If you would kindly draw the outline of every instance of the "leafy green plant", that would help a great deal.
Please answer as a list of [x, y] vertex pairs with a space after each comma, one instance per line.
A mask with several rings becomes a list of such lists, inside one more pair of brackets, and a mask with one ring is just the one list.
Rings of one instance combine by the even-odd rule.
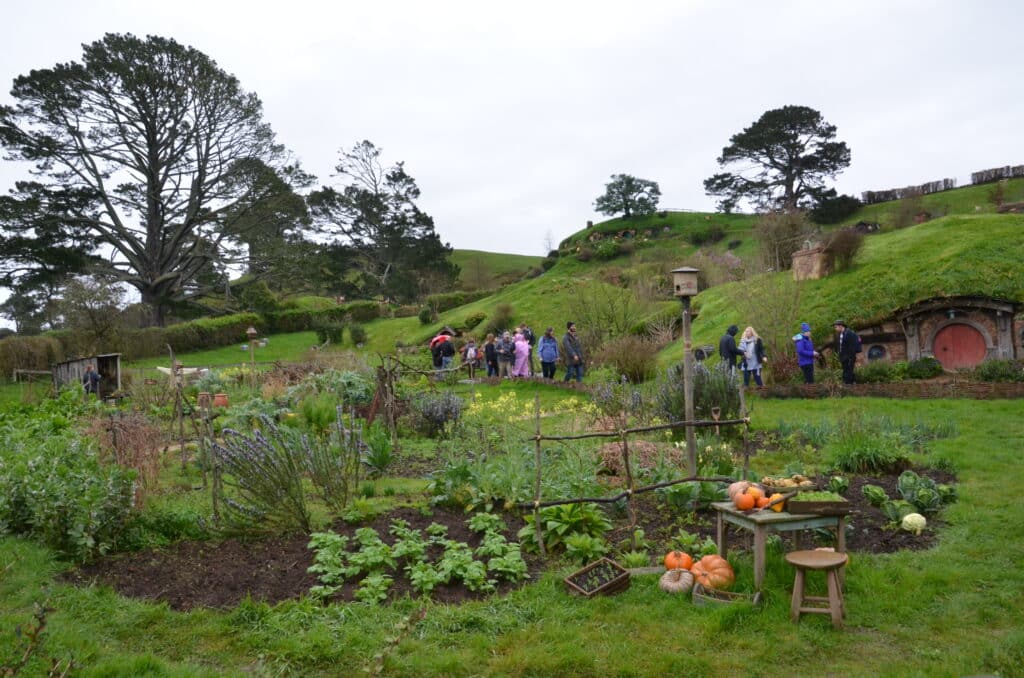
[[520, 581], [528, 577], [528, 568], [526, 563], [522, 558], [520, 549], [516, 546], [515, 548], [510, 548], [504, 555], [492, 558], [488, 561], [487, 569], [502, 578], [513, 582]]
[[958, 499], [958, 492], [956, 486], [945, 484], [938, 484], [935, 488], [937, 491], [943, 504], [955, 503]]
[[826, 489], [840, 495], [845, 495], [849, 488], [849, 481], [847, 478], [840, 476], [832, 476], [826, 485]]
[[891, 526], [899, 526], [902, 520], [906, 515], [916, 512], [916, 507], [909, 502], [901, 499], [893, 501], [888, 500], [882, 503], [880, 507], [883, 513], [888, 519]]
[[429, 596], [437, 585], [444, 583], [444, 577], [440, 571], [434, 566], [425, 562], [417, 562], [408, 567], [408, 574], [412, 587], [423, 596]]
[[485, 535], [480, 546], [475, 550], [475, 555], [480, 558], [487, 557], [499, 557], [503, 556], [511, 549], [511, 545], [503, 535], [494, 531], [488, 531]]
[[[611, 522], [595, 503], [578, 503], [546, 507], [540, 510], [541, 531], [547, 550], [553, 550], [563, 547], [568, 536], [572, 534], [582, 534], [595, 537], [600, 537], [611, 529]], [[526, 518], [527, 524], [519, 531], [518, 536], [523, 547], [529, 549], [537, 548], [537, 530], [533, 516], [529, 514]]]
[[884, 489], [875, 485], [867, 484], [862, 487], [862, 493], [872, 506], [879, 507], [886, 501], [888, 501], [889, 498]]
[[362, 579], [354, 595], [356, 599], [366, 603], [379, 603], [386, 600], [393, 579], [389, 575], [381, 573], [374, 573]]
[[826, 451], [830, 454], [832, 467], [847, 473], [869, 473], [888, 472], [909, 465], [910, 446], [905, 441], [900, 432], [891, 430], [880, 430], [861, 416], [852, 415], [841, 421], [836, 433], [826, 446]]
[[979, 365], [974, 371], [975, 376], [978, 380], [986, 382], [1024, 382], [1024, 361], [1018, 360], [986, 360]]
[[466, 521], [467, 526], [475, 532], [499, 532], [506, 529], [506, 525], [504, 521], [500, 516], [490, 513], [483, 512], [475, 514], [472, 518]]
[[340, 586], [347, 578], [358, 574], [358, 569], [347, 565], [347, 548], [350, 538], [331, 532], [312, 533], [308, 547], [314, 551], [314, 564], [308, 568], [308, 572], [317, 574], [321, 584], [311, 588], [310, 593], [316, 597], [326, 598], [336, 592]]
[[640, 568], [650, 566], [650, 557], [648, 553], [644, 551], [629, 551], [621, 554], [617, 559], [626, 569], [633, 568]]
[[608, 547], [603, 539], [580, 533], [574, 533], [568, 535], [565, 539], [566, 554], [567, 558], [574, 562], [583, 563], [591, 562], [605, 555], [608, 551]]

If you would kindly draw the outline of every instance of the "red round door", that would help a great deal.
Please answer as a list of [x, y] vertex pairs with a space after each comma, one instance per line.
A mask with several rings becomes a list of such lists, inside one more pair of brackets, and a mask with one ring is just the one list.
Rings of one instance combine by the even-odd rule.
[[940, 330], [935, 337], [933, 347], [933, 354], [946, 370], [973, 367], [983, 361], [986, 355], [986, 348], [984, 336], [973, 327], [965, 324], [951, 324]]

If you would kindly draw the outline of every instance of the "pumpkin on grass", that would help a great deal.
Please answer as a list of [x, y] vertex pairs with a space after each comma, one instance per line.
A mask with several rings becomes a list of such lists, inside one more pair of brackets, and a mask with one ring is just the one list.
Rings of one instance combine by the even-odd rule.
[[707, 555], [693, 565], [691, 569], [695, 580], [706, 588], [718, 589], [723, 590], [728, 588], [735, 582], [735, 574], [732, 567], [727, 560], [718, 555]]
[[671, 551], [665, 556], [664, 563], [666, 570], [680, 569], [689, 570], [694, 562], [690, 555], [681, 551]]
[[659, 588], [669, 593], [684, 593], [688, 591], [692, 588], [694, 580], [692, 573], [684, 569], [670, 569], [659, 579]]

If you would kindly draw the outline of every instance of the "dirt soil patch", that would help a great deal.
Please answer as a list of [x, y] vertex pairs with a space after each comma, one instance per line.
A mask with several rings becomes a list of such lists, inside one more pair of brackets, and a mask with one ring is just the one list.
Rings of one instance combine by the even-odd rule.
[[[176, 611], [198, 607], [231, 608], [247, 597], [272, 603], [300, 597], [319, 581], [306, 570], [313, 562], [313, 552], [307, 547], [309, 536], [297, 535], [250, 541], [231, 539], [218, 542], [182, 542], [159, 550], [113, 555], [66, 573], [65, 580], [79, 585], [106, 584], [125, 596], [164, 601]], [[846, 496], [851, 505], [846, 542], [850, 551], [874, 553], [927, 549], [933, 545], [942, 522], [930, 518], [927, 531], [920, 536], [888, 527], [884, 514], [866, 501], [860, 488], [867, 483], [881, 486], [890, 497], [898, 497], [896, 487], [897, 474], [876, 476], [848, 476], [851, 484]], [[681, 528], [714, 539], [714, 512], [681, 513], [658, 499], [654, 492], [636, 496], [636, 513], [646, 539], [652, 542], [651, 554], [665, 553]], [[387, 530], [394, 519], [406, 520], [412, 528], [422, 530], [434, 522], [447, 526], [449, 538], [468, 543], [473, 549], [480, 545], [481, 536], [468, 530], [466, 513], [439, 508], [428, 510], [405, 505], [359, 526], [340, 522], [331, 527], [340, 534], [352, 536], [358, 527], [374, 527], [386, 543], [394, 542]], [[438, 586], [431, 597], [438, 602], [454, 603], [486, 597], [459, 584]], [[629, 537], [627, 514], [623, 510], [613, 515], [615, 527], [609, 540], [621, 546]], [[389, 597], [417, 596], [406, 577], [396, 571]], [[729, 549], [750, 549], [752, 536], [737, 530], [729, 530]], [[512, 542], [524, 522], [519, 515], [505, 514], [506, 536]], [[532, 581], [543, 571], [544, 562], [524, 552]], [[956, 482], [952, 474], [928, 469], [916, 470], [940, 483]], [[347, 583], [334, 599], [340, 601], [352, 600], [357, 582]], [[523, 585], [503, 582], [498, 585], [498, 594], [506, 593]], [[812, 533], [820, 546], [830, 544], [825, 534]], [[788, 534], [782, 536], [788, 548], [791, 540]], [[822, 486], [828, 478], [815, 478]]]
[[[313, 563], [313, 553], [307, 546], [310, 538], [304, 534], [248, 541], [233, 538], [218, 542], [181, 542], [159, 550], [120, 554], [99, 560], [67, 573], [65, 579], [78, 585], [107, 584], [124, 596], [164, 601], [175, 610], [187, 610], [197, 607], [231, 608], [247, 596], [273, 604], [285, 600], [298, 598], [319, 582], [316, 575], [306, 572]], [[395, 539], [387, 532], [393, 520], [403, 519], [414, 529], [423, 530], [432, 523], [446, 525], [449, 539], [466, 542], [474, 548], [480, 545], [481, 536], [466, 527], [467, 514], [438, 508], [425, 512], [419, 507], [408, 506], [398, 508], [363, 524], [351, 525], [340, 521], [330, 528], [339, 534], [352, 537], [359, 527], [371, 527], [377, 530], [384, 542], [391, 544]], [[485, 597], [485, 594], [471, 592], [462, 585], [442, 585], [431, 594], [435, 601], [450, 603]], [[403, 573], [395, 572], [389, 597], [418, 596]], [[509, 528], [504, 535], [511, 541], [517, 541], [516, 534], [524, 523], [517, 515], [504, 515]], [[339, 601], [353, 600], [358, 582], [346, 583], [333, 599]], [[524, 552], [531, 579], [543, 571], [543, 562]], [[523, 584], [501, 581], [497, 593], [505, 593]], [[441, 555], [437, 546], [427, 555], [433, 558]]]

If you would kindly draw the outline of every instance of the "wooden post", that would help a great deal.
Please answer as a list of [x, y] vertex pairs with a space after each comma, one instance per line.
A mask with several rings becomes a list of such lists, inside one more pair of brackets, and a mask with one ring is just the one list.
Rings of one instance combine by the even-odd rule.
[[688, 467], [689, 475], [696, 476], [698, 471], [697, 466], [696, 443], [695, 433], [692, 424], [694, 420], [693, 371], [693, 362], [690, 321], [690, 296], [681, 296], [683, 307], [682, 317], [683, 323], [684, 351], [684, 415], [686, 422], [686, 432]]
[[[744, 457], [743, 466], [743, 479], [747, 478], [750, 467], [749, 432], [749, 423], [743, 423], [743, 453]], [[742, 384], [738, 384], [738, 390], [740, 406], [739, 417], [744, 420], [748, 417], [745, 394], [745, 389]]]
[[543, 526], [540, 517], [540, 511], [539, 506], [541, 495], [542, 467], [541, 423], [539, 394], [535, 394], [535, 460], [534, 507], [534, 525], [539, 551], [542, 557], [547, 557], [544, 541]]
[[631, 470], [630, 458], [626, 432], [624, 424], [620, 437], [622, 448], [622, 458], [626, 476], [627, 492], [626, 500], [628, 513], [630, 520], [630, 538], [632, 546], [632, 550], [636, 551], [638, 547], [636, 536], [637, 517], [633, 501], [634, 482]]

